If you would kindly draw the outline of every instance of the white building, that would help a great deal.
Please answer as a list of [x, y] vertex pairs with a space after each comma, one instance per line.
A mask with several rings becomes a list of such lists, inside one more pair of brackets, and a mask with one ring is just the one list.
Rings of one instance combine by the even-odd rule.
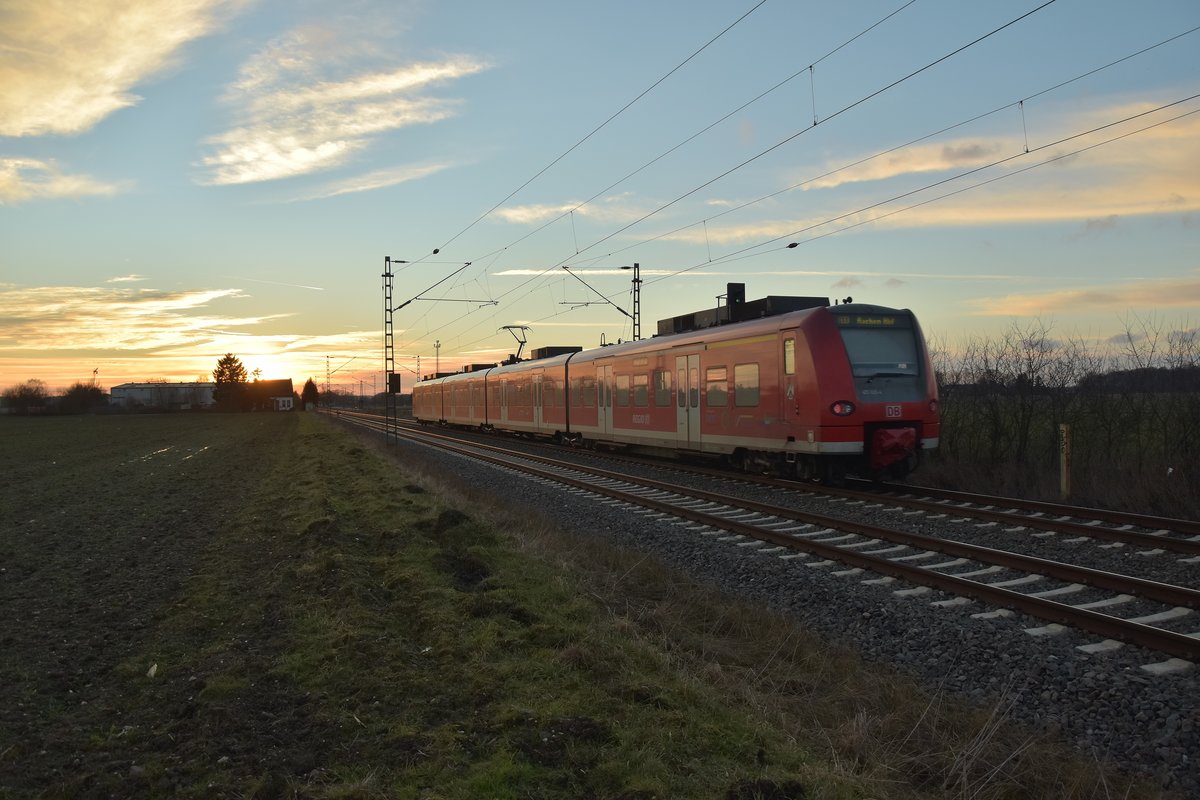
[[152, 383], [127, 383], [112, 387], [110, 392], [113, 403], [130, 409], [149, 408], [168, 410], [183, 410], [212, 407], [214, 405], [213, 394], [215, 383], [199, 382], [156, 382]]

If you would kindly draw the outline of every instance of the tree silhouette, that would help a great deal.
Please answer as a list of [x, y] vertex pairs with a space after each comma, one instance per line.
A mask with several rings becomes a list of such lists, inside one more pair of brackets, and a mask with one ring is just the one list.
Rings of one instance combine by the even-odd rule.
[[3, 392], [3, 397], [9, 406], [18, 414], [27, 414], [32, 411], [44, 408], [48, 395], [44, 382], [37, 379], [30, 379], [21, 384], [10, 387]]
[[246, 399], [245, 385], [247, 380], [247, 371], [238, 357], [231, 353], [227, 353], [218, 360], [217, 365], [213, 372], [213, 379], [216, 384], [213, 394], [214, 401], [218, 407], [224, 410], [230, 410], [242, 407]]
[[309, 377], [306, 381], [303, 387], [301, 397], [304, 407], [311, 405], [315, 407], [319, 401], [319, 392], [313, 380]]
[[80, 382], [76, 382], [61, 397], [59, 408], [62, 413], [75, 414], [85, 412], [104, 405], [104, 394], [101, 388], [91, 383], [87, 384]]

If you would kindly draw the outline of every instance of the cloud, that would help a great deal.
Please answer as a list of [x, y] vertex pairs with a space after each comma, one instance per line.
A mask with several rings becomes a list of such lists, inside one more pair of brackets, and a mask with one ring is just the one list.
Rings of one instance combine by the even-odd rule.
[[47, 0], [13, 0], [5, 3], [0, 38], [0, 135], [12, 137], [82, 133], [119, 109], [133, 105], [141, 99], [128, 90], [170, 66], [182, 45], [213, 30], [225, 13], [242, 5], [241, 0], [90, 0], [86, 3], [54, 2]]
[[833, 188], [844, 184], [883, 180], [904, 175], [957, 170], [985, 165], [1001, 157], [1018, 153], [1022, 148], [1013, 141], [991, 141], [975, 139], [960, 139], [945, 143], [936, 143], [916, 145], [869, 160], [855, 166], [839, 170], [831, 164], [832, 173], [804, 184], [805, 190]]
[[53, 161], [44, 161], [28, 158], [0, 157], [0, 205], [42, 199], [72, 198], [115, 194], [124, 188], [124, 184], [105, 183], [83, 174], [73, 175], [63, 173]]
[[382, 330], [323, 333], [261, 332], [266, 324], [287, 318], [291, 314], [235, 315], [213, 310], [214, 305], [247, 298], [237, 289], [166, 291], [131, 287], [127, 285], [36, 287], [0, 284], [0, 358], [0, 378], [11, 383], [35, 375], [55, 387], [90, 377], [91, 370], [97, 366], [106, 385], [150, 379], [193, 380], [210, 374], [217, 358], [228, 351], [238, 355], [249, 370], [260, 366], [267, 377], [298, 377], [324, 375], [326, 354], [335, 353], [373, 369], [377, 359]]
[[139, 282], [145, 280], [145, 277], [135, 274], [132, 274], [124, 276], [119, 276], [108, 279], [107, 283]]
[[[1122, 218], [1164, 214], [1179, 215], [1186, 221], [1188, 214], [1200, 211], [1200, 172], [1194, 168], [1200, 161], [1200, 118], [1193, 116], [1164, 124], [1059, 161], [1026, 173], [1017, 181], [1001, 181], [980, 189], [894, 214], [875, 223], [892, 227], [915, 227], [1070, 222], [1083, 223], [1085, 233], [1095, 233], [1117, 225]], [[1168, 118], [1162, 114], [1065, 144], [1059, 149], [1037, 153], [1012, 161], [1002, 169], [1014, 171]], [[1084, 119], [1070, 121], [1065, 134], [1086, 129], [1098, 118], [1110, 121], [1128, 116], [1132, 110], [1124, 106], [1092, 113]], [[962, 186], [1002, 173], [986, 173], [964, 180]], [[920, 195], [897, 203], [897, 208], [930, 198]], [[933, 191], [940, 192], [962, 188], [957, 183]], [[878, 213], [886, 214], [892, 206], [883, 206]]]
[[438, 163], [436, 164], [408, 165], [387, 170], [379, 170], [330, 183], [319, 189], [297, 199], [304, 200], [311, 200], [385, 188], [432, 175], [455, 166], [451, 163]]
[[1106, 217], [1086, 220], [1085, 227], [1085, 233], [1090, 234], [1115, 229], [1119, 221], [1119, 216], [1115, 214], [1111, 214]]
[[636, 207], [630, 204], [628, 195], [619, 195], [592, 201], [582, 205], [580, 201], [569, 201], [558, 204], [534, 204], [502, 208], [494, 212], [494, 216], [506, 222], [529, 225], [542, 223], [560, 217], [573, 211], [576, 216], [595, 220], [604, 223], [625, 223], [639, 219], [648, 213], [646, 209]]
[[[434, 123], [454, 116], [460, 104], [457, 100], [427, 96], [427, 90], [488, 69], [488, 64], [466, 56], [449, 57], [441, 61], [418, 63], [383, 71], [359, 71], [339, 78], [324, 73], [341, 70], [350, 55], [339, 47], [335, 32], [311, 26], [294, 30], [245, 63], [237, 80], [224, 97], [234, 108], [239, 125], [208, 140], [215, 151], [200, 162], [209, 172], [200, 182], [211, 185], [228, 185], [280, 179], [338, 167], [370, 145], [376, 135], [409, 126]], [[395, 182], [409, 178], [392, 176]], [[340, 192], [360, 190], [350, 187]]]
[[1006, 296], [977, 299], [968, 303], [975, 308], [973, 314], [985, 316], [1048, 316], [1054, 314], [1104, 312], [1123, 312], [1130, 309], [1194, 308], [1200, 305], [1200, 275], [1154, 280], [1144, 280], [1078, 289], [1062, 289], [1038, 293], [1011, 294]]
[[117, 287], [25, 287], [0, 284], [0, 303], [6, 310], [0, 321], [0, 351], [113, 350], [146, 351], [211, 339], [211, 330], [234, 329], [255, 325], [278, 316], [235, 317], [214, 314], [204, 309], [214, 301], [243, 296], [235, 289], [179, 291], [175, 292]]

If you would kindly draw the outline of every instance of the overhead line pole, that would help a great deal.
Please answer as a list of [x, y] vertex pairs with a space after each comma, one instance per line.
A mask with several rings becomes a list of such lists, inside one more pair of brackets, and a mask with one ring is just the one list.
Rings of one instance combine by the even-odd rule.
[[[393, 323], [393, 285], [392, 260], [390, 256], [385, 256], [383, 279], [384, 323], [385, 419], [385, 443], [389, 445], [398, 441], [397, 394], [400, 390], [399, 376], [395, 371], [394, 334]], [[408, 263], [402, 260], [395, 263]]]

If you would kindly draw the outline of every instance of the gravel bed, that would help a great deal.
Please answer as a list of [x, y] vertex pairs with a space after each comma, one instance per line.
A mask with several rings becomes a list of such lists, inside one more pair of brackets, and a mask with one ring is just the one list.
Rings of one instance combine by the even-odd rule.
[[[810, 567], [801, 559], [786, 561], [685, 529], [680, 525], [581, 497], [457, 456], [402, 442], [404, 452], [483, 491], [493, 486], [506, 504], [535, 507], [565, 528], [603, 536], [618, 545], [646, 553], [722, 591], [776, 610], [834, 641], [856, 648], [868, 661], [901, 669], [932, 690], [947, 690], [978, 704], [1007, 703], [1009, 716], [1057, 732], [1089, 756], [1147, 776], [1185, 797], [1200, 797], [1200, 668], [1155, 677], [1140, 666], [1165, 660], [1163, 655], [1127, 645], [1109, 653], [1086, 654], [1075, 647], [1099, 641], [1097, 636], [1070, 631], [1054, 636], [1033, 637], [1024, 631], [1046, 623], [1019, 614], [988, 620], [972, 619], [971, 614], [993, 610], [976, 602], [942, 609], [930, 603], [947, 597], [937, 592], [900, 598], [893, 593], [907, 584], [863, 585], [863, 576], [834, 576], [835, 567]], [[613, 460], [563, 448], [561, 457], [603, 463], [604, 468], [706, 488], [778, 504], [785, 493], [736, 481], [717, 481], [639, 465], [614, 465]], [[1177, 558], [1141, 557], [1089, 545], [1099, 569], [1134, 572], [1119, 565], [1144, 565], [1143, 576], [1169, 582], [1194, 577], [1196, 565], [1179, 564]], [[886, 526], [897, 522], [896, 512], [813, 499], [813, 494], [795, 494], [797, 504]], [[1044, 557], [1078, 561], [1082, 548], [1045, 539], [1038, 553]], [[917, 519], [920, 532], [961, 538], [962, 525]], [[1117, 613], [1124, 618], [1163, 607], [1135, 600]], [[969, 541], [987, 544], [990, 538], [1011, 543], [1011, 534], [976, 534]], [[1200, 630], [1200, 617], [1193, 615], [1174, 628], [1188, 632]], [[1086, 602], [1106, 595], [1094, 592], [1071, 596], [1070, 602]]]

